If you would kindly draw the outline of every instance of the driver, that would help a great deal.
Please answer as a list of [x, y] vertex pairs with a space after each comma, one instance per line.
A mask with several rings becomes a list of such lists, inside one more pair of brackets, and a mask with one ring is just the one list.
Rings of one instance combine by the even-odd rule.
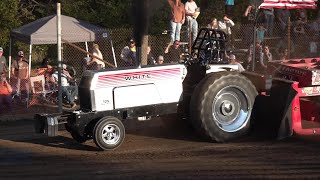
[[[67, 65], [65, 64], [62, 65], [61, 82], [63, 96], [65, 96], [67, 97], [68, 105], [69, 103], [72, 107], [72, 108], [76, 106], [75, 102], [76, 98], [78, 95], [78, 90], [76, 86], [72, 85], [71, 86], [69, 82], [74, 78], [70, 75], [70, 74], [67, 69]], [[52, 75], [52, 80], [57, 86], [58, 82], [58, 71], [55, 71]]]

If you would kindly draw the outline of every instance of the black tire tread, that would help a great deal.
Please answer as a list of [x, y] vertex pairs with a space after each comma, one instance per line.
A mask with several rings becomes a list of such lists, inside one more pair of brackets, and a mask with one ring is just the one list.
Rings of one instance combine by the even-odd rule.
[[[244, 88], [249, 91], [248, 93], [253, 100], [252, 105], [253, 107], [254, 100], [257, 95], [257, 92], [255, 87], [249, 79], [237, 72], [227, 72], [217, 72], [209, 74], [199, 83], [195, 89], [191, 98], [190, 107], [190, 111], [191, 121], [195, 129], [199, 134], [207, 139], [212, 140], [218, 142], [225, 142], [241, 136], [245, 134], [249, 131], [250, 123], [249, 121], [246, 126], [238, 132], [230, 133], [225, 132], [219, 129], [213, 121], [214, 120], [207, 120], [204, 116], [203, 107], [206, 100], [208, 96], [215, 96], [219, 91], [219, 89], [223, 88], [223, 85], [228, 84], [233, 85], [231, 84], [242, 86], [240, 87], [247, 86]], [[211, 94], [213, 90], [214, 94]]]

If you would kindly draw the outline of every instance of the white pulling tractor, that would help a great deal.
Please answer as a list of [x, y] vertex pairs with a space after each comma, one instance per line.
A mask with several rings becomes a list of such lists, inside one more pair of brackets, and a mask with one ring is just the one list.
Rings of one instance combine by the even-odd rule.
[[248, 133], [251, 124], [253, 108], [258, 92], [264, 92], [264, 76], [252, 73], [241, 73], [237, 72], [238, 65], [229, 65], [225, 57], [225, 35], [222, 31], [210, 29], [201, 29], [192, 47], [192, 53], [185, 60], [184, 64], [172, 64], [153, 66], [144, 66], [140, 68], [119, 68], [84, 72], [79, 85], [80, 109], [70, 112], [65, 112], [61, 114], [35, 114], [35, 129], [37, 133], [44, 133], [50, 136], [56, 136], [59, 124], [65, 124], [66, 129], [70, 132], [73, 138], [80, 143], [92, 138], [97, 146], [103, 150], [114, 149], [121, 145], [125, 137], [125, 128], [122, 121], [128, 119], [136, 118], [141, 119], [149, 119], [158, 116], [175, 113], [180, 113], [200, 134], [209, 139], [218, 142], [223, 142], [232, 140]]

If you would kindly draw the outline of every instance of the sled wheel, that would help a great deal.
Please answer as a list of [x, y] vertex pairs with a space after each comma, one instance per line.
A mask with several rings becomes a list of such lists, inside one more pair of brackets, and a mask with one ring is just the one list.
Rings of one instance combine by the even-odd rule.
[[125, 129], [123, 123], [118, 119], [114, 117], [105, 117], [100, 120], [97, 123], [94, 128], [93, 133], [93, 139], [95, 143], [100, 149], [105, 150], [109, 150], [114, 149], [121, 145], [125, 137]]
[[258, 95], [255, 87], [251, 82], [251, 81], [244, 76], [235, 72], [217, 72], [209, 75], [198, 84], [191, 98], [190, 109], [190, 114], [192, 123], [197, 131], [202, 135], [212, 140], [219, 142], [225, 142], [239, 137], [248, 133], [250, 126], [250, 118], [255, 98]]

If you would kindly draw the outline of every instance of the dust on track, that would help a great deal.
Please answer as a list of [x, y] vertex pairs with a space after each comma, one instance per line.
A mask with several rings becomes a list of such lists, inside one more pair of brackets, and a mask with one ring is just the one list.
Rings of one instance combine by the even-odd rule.
[[118, 149], [110, 151], [99, 151], [91, 140], [83, 144], [79, 144], [72, 139], [68, 132], [60, 131], [59, 136], [50, 138], [33, 133], [33, 125], [31, 120], [27, 121], [5, 122], [0, 123], [0, 179], [14, 179], [113, 179], [238, 179], [277, 178], [308, 179], [320, 178], [320, 158], [319, 154], [320, 146], [318, 138], [303, 138], [292, 137], [281, 141], [261, 139], [250, 136], [231, 143], [221, 144], [204, 141], [195, 134], [192, 129], [181, 124], [164, 125], [160, 118], [151, 123], [143, 122], [126, 123], [127, 133], [124, 143]]

